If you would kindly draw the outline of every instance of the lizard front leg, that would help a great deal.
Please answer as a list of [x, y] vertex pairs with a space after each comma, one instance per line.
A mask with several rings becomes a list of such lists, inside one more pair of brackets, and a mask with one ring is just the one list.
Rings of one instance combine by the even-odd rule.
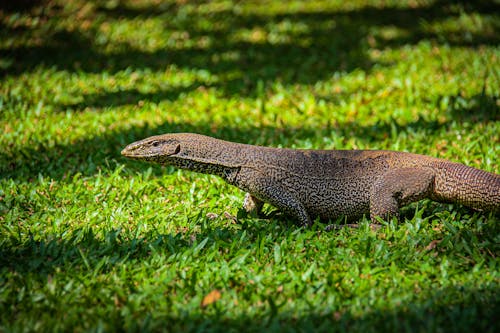
[[377, 180], [371, 190], [370, 197], [370, 218], [374, 223], [377, 216], [386, 219], [393, 217], [399, 218], [399, 208], [410, 203], [429, 197], [433, 187], [435, 174], [433, 170], [425, 168], [411, 167], [392, 170], [389, 171]]
[[243, 203], [243, 207], [245, 211], [249, 214], [255, 215], [258, 216], [262, 215], [262, 210], [264, 203], [264, 202], [249, 193], [246, 193]]
[[305, 208], [301, 202], [294, 197], [291, 193], [287, 192], [280, 188], [272, 186], [267, 186], [259, 192], [259, 196], [265, 201], [269, 203], [285, 213], [295, 218], [300, 226], [306, 227], [310, 227], [312, 225], [312, 221], [307, 213]]
[[263, 202], [267, 202], [287, 214], [295, 218], [300, 226], [311, 226], [312, 222], [303, 204], [292, 194], [268, 177], [259, 172], [252, 169], [240, 170], [236, 184], [239, 187], [249, 192], [245, 198], [244, 207], [246, 210], [261, 209]]

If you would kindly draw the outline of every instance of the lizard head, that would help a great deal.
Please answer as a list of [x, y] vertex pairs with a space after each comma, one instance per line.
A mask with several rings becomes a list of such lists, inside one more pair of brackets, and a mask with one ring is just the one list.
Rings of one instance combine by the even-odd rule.
[[181, 149], [181, 141], [172, 135], [160, 135], [158, 136], [154, 136], [132, 143], [125, 147], [121, 152], [122, 155], [129, 158], [143, 160], [160, 162], [165, 159], [173, 156], [179, 153]]
[[164, 135], [153, 136], [130, 144], [122, 150], [121, 154], [126, 157], [139, 160], [159, 163], [165, 165], [172, 165], [181, 168], [192, 170], [201, 170], [200, 173], [206, 171], [208, 164], [225, 165], [233, 165], [240, 154], [241, 149], [239, 146], [235, 148], [236, 144], [202, 135], [193, 133], [169, 133]]

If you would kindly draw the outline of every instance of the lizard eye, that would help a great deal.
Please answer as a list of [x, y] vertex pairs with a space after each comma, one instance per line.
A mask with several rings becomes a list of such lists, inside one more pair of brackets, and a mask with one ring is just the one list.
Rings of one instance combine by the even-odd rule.
[[154, 147], [158, 147], [160, 144], [160, 142], [158, 141], [154, 141], [150, 144]]

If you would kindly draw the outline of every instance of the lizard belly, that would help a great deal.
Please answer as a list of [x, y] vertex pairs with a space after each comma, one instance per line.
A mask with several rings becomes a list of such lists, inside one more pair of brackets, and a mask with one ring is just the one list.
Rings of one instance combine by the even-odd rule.
[[253, 168], [241, 168], [234, 180], [232, 184], [249, 193], [260, 200], [268, 203], [286, 212], [300, 204], [311, 219], [319, 218], [323, 220], [335, 219], [345, 215], [349, 220], [361, 217], [364, 214], [369, 213], [369, 200], [370, 190], [373, 183], [373, 177], [366, 177], [359, 174], [355, 177], [317, 177], [302, 173], [291, 173], [281, 169], [271, 168], [264, 170], [257, 170]]
[[285, 188], [293, 189], [293, 193], [304, 206], [309, 215], [312, 219], [319, 217], [324, 220], [333, 219], [344, 216], [350, 219], [359, 218], [364, 214], [369, 213], [369, 198], [371, 182], [367, 179], [360, 178], [352, 179], [337, 179], [299, 178], [293, 177], [294, 187], [290, 186], [290, 179], [282, 181]]

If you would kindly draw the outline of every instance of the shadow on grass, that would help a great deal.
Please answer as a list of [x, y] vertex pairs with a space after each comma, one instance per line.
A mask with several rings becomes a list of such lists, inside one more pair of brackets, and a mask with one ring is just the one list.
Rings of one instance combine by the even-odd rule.
[[482, 122], [484, 123], [500, 121], [500, 95], [493, 96], [482, 93], [473, 96], [469, 98], [466, 98], [458, 94], [440, 97], [448, 100], [448, 113], [450, 118], [456, 121], [461, 122], [467, 121], [474, 122]]
[[[0, 178], [24, 181], [31, 181], [39, 175], [59, 180], [70, 179], [76, 172], [89, 177], [104, 169], [114, 170], [118, 164], [127, 163], [127, 169], [132, 172], [139, 172], [148, 169], [151, 165], [122, 158], [120, 152], [127, 144], [150, 136], [164, 133], [189, 132], [203, 134], [230, 141], [273, 146], [278, 141], [285, 147], [291, 147], [294, 143], [316, 137], [329, 137], [333, 135], [345, 138], [354, 138], [377, 150], [377, 144], [386, 140], [389, 135], [419, 131], [433, 133], [451, 127], [451, 122], [442, 122], [420, 118], [409, 123], [399, 124], [394, 118], [371, 125], [363, 126], [353, 122], [342, 124], [328, 123], [321, 127], [265, 126], [244, 127], [227, 125], [214, 128], [211, 124], [199, 123], [165, 123], [156, 127], [143, 126], [105, 132], [101, 135], [66, 144], [58, 144], [48, 147], [41, 143], [36, 146], [17, 147], [0, 151]], [[459, 95], [441, 96], [440, 99], [445, 99], [448, 105], [447, 118], [462, 122], [484, 122], [499, 121], [498, 96], [480, 94], [467, 99]], [[135, 91], [119, 92], [105, 98], [110, 104], [136, 103], [144, 98], [158, 100], [183, 93], [184, 87], [177, 91], [150, 95]], [[72, 105], [75, 108], [83, 108], [101, 103], [98, 95], [95, 101], [91, 97], [85, 103]], [[154, 168], [155, 175], [163, 171], [159, 168]]]
[[354, 314], [347, 309], [343, 311], [329, 311], [323, 308], [313, 308], [300, 315], [279, 311], [270, 296], [267, 301], [269, 310], [264, 318], [256, 318], [252, 316], [229, 317], [221, 315], [225, 312], [223, 308], [219, 308], [216, 315], [207, 315], [203, 313], [181, 317], [163, 317], [151, 322], [147, 326], [137, 325], [135, 329], [156, 331], [166, 325], [174, 331], [191, 332], [199, 331], [201, 326], [206, 331], [213, 331], [274, 332], [384, 332], [469, 332], [473, 331], [490, 332], [497, 332], [500, 327], [496, 318], [497, 314], [500, 309], [500, 300], [496, 295], [500, 292], [500, 288], [486, 288], [482, 289], [462, 287], [462, 298], [451, 301], [449, 299], [450, 292], [454, 294], [453, 288], [446, 288], [435, 290], [426, 302], [403, 303], [396, 309], [373, 308], [362, 314]]
[[181, 95], [200, 87], [207, 88], [210, 86], [209, 85], [201, 83], [185, 86], [151, 92], [142, 92], [137, 89], [130, 89], [111, 92], [90, 94], [83, 95], [83, 101], [77, 103], [60, 105], [61, 111], [74, 110], [82, 111], [88, 108], [99, 108], [116, 107], [126, 105], [136, 105], [143, 101], [155, 103], [159, 103], [162, 101], [168, 100], [172, 101], [177, 99]]
[[[362, 314], [353, 314], [347, 306], [343, 309], [332, 310], [320, 304], [310, 304], [310, 309], [299, 313], [289, 313], [281, 308], [286, 304], [274, 295], [259, 295], [263, 309], [258, 317], [247, 314], [229, 318], [223, 306], [216, 302], [206, 308], [200, 308], [172, 316], [163, 309], [152, 318], [141, 310], [132, 322], [124, 320], [128, 317], [117, 306], [108, 315], [106, 324], [109, 328], [133, 331], [157, 331], [167, 327], [172, 331], [195, 331], [202, 327], [206, 330], [217, 330], [243, 329], [247, 331], [275, 331], [291, 330], [343, 332], [356, 328], [360, 331], [378, 331], [382, 329], [393, 331], [467, 331], [496, 332], [500, 327], [496, 317], [500, 308], [500, 287], [489, 285], [480, 288], [454, 283], [453, 286], [433, 288], [429, 286], [420, 291], [426, 297], [416, 294], [414, 300], [402, 300], [397, 308], [384, 308], [379, 305], [367, 310]], [[64, 239], [52, 238], [48, 234], [46, 240], [31, 240], [21, 245], [0, 246], [0, 267], [32, 279], [44, 281], [57, 271], [87, 272], [92, 275], [105, 274], [119, 264], [140, 265], [155, 253], [163, 253], [167, 256], [192, 250], [202, 239], [209, 238], [208, 249], [212, 241], [230, 246], [231, 242], [241, 238], [244, 229], [202, 228], [200, 233], [155, 234], [151, 233], [142, 238], [129, 239], [117, 230], [109, 231], [99, 238], [90, 230], [75, 230], [70, 237]], [[452, 247], [442, 247], [449, 261], [458, 256], [462, 260], [465, 243], [470, 243], [470, 230], [458, 235]], [[240, 246], [253, 246], [264, 231], [255, 226], [244, 226], [247, 243]], [[493, 243], [495, 239], [485, 239], [484, 235], [496, 235], [495, 230], [482, 230], [472, 237], [477, 237], [477, 244]], [[122, 291], [126, 295], [137, 293], [137, 285], [131, 285], [129, 290]], [[77, 320], [66, 325], [78, 327], [85, 324]], [[16, 310], [16, 305], [5, 308], [8, 313]], [[498, 246], [492, 245], [491, 251], [498, 252]], [[403, 271], [405, 263], [396, 263]], [[13, 319], [19, 314], [11, 313]], [[497, 225], [486, 227], [496, 229]], [[199, 240], [193, 242], [193, 236]]]
[[42, 5], [46, 5], [48, 1], [49, 0], [14, 0], [16, 1], [8, 0], [0, 0], [0, 11], [13, 12], [28, 12], [32, 10], [34, 8]]
[[[186, 33], [188, 39], [196, 40], [205, 38], [211, 41], [205, 46], [194, 46], [187, 48], [167, 48], [148, 53], [124, 43], [117, 52], [104, 53], [95, 40], [96, 30], [49, 31], [41, 36], [36, 45], [16, 47], [0, 50], [0, 57], [7, 55], [17, 60], [4, 73], [19, 74], [40, 65], [54, 67], [61, 70], [92, 72], [115, 72], [126, 68], [162, 70], [171, 65], [191, 69], [204, 69], [221, 77], [213, 86], [226, 94], [255, 95], [257, 82], [278, 80], [288, 83], [314, 83], [331, 76], [335, 71], [350, 71], [356, 68], [370, 69], [373, 64], [367, 55], [369, 30], [374, 26], [394, 26], [406, 31], [405, 36], [412, 36], [412, 44], [421, 40], [420, 21], [444, 20], [459, 15], [453, 7], [459, 5], [468, 12], [493, 13], [500, 5], [486, 1], [473, 2], [438, 1], [427, 6], [412, 8], [382, 8], [366, 7], [349, 11], [299, 12], [280, 14], [243, 14], [229, 10], [202, 14], [182, 15], [183, 5], [169, 4], [135, 9], [117, 1], [112, 8], [106, 8], [103, 2], [95, 1], [95, 13], [105, 19], [161, 17], [165, 19], [165, 29]], [[128, 143], [152, 135], [169, 132], [195, 132], [233, 141], [253, 144], [256, 137], [264, 144], [271, 145], [276, 142], [288, 143], [317, 136], [330, 137], [333, 131], [340, 137], [354, 137], [376, 148], [376, 142], [384, 140], [392, 132], [404, 132], [409, 130], [438, 131], [449, 124], [430, 120], [420, 119], [402, 126], [394, 120], [363, 127], [353, 123], [339, 125], [326, 124], [321, 128], [267, 126], [242, 128], [233, 126], [214, 128], [209, 124], [166, 123], [154, 128], [147, 127], [110, 131], [102, 135], [66, 144], [24, 146], [0, 151], [0, 178], [25, 181], [34, 179], [39, 174], [56, 179], [65, 179], [77, 173], [92, 175], [107, 166], [115, 166], [121, 159], [119, 152]], [[188, 86], [152, 92], [144, 92], [134, 89], [84, 95], [83, 101], [61, 106], [76, 111], [91, 108], [110, 107], [138, 103], [143, 100], [158, 102], [177, 99], [183, 94], [202, 87], [200, 82]], [[499, 121], [498, 97], [481, 94], [468, 99], [458, 95], [441, 97], [448, 100], [450, 118], [462, 121]], [[256, 31], [256, 35], [274, 33], [282, 34], [284, 41], [275, 43], [233, 39], [232, 33], [239, 31]], [[10, 28], [3, 23], [1, 33], [22, 36], [36, 32], [22, 27]], [[396, 37], [394, 41], [381, 40], [377, 46], [383, 48], [394, 43], [408, 43], [403, 39], [398, 42]], [[147, 168], [146, 164], [127, 162], [131, 169], [140, 170]], [[61, 8], [48, 9], [44, 15], [63, 15]], [[496, 31], [487, 42], [500, 43], [500, 31]], [[297, 32], [291, 27], [302, 27]], [[234, 53], [237, 57], [225, 57]], [[484, 43], [481, 39], [477, 45]]]
[[[160, 18], [165, 20], [165, 30], [181, 34], [181, 42], [192, 41], [189, 47], [168, 46], [151, 52], [142, 50], [126, 42], [117, 42], [115, 50], [108, 52], [103, 51], [106, 45], [99, 45], [96, 40], [97, 28], [93, 26], [87, 30], [51, 30], [38, 36], [36, 45], [26, 46], [20, 45], [7, 49], [0, 50], [0, 57], [14, 60], [3, 74], [19, 74], [39, 66], [54, 67], [60, 70], [113, 73], [128, 68], [133, 70], [146, 69], [161, 71], [172, 65], [182, 68], [203, 69], [221, 78], [216, 87], [228, 95], [253, 95], [257, 81], [279, 81], [285, 83], [314, 83], [330, 77], [335, 72], [348, 72], [358, 68], [369, 70], [374, 64], [367, 52], [372, 47], [382, 48], [428, 40], [436, 40], [441, 43], [473, 47], [486, 44], [497, 45], [500, 41], [500, 28], [494, 24], [494, 31], [480, 36], [471, 36], [461, 32], [428, 33], [422, 30], [422, 22], [442, 21], [458, 17], [457, 2], [465, 12], [496, 13], [500, 8], [500, 4], [484, 1], [474, 2], [438, 1], [428, 6], [409, 8], [378, 8], [369, 6], [349, 11], [303, 11], [275, 14], [251, 14], [228, 10], [204, 13], [192, 12], [186, 15], [185, 6], [171, 3], [161, 6], [134, 8], [119, 2], [111, 8], [105, 7], [102, 2], [95, 1], [95, 15], [103, 20]], [[395, 27], [402, 31], [401, 36], [385, 39], [371, 36], [371, 27]], [[4, 33], [28, 36], [34, 31], [16, 31], [4, 26]], [[250, 37], [238, 37], [238, 32], [244, 32]], [[273, 35], [276, 41], [270, 42], [268, 36]]]
[[[203, 241], [207, 239], [206, 249], [210, 249], [213, 243], [217, 243], [221, 247], [231, 247], [237, 239], [239, 248], [252, 248], [261, 239], [262, 234], [271, 235], [277, 239], [290, 237], [290, 233], [294, 233], [300, 227], [285, 219], [267, 220], [240, 218], [236, 222], [233, 218], [219, 217], [227, 220], [224, 226], [213, 225], [213, 221], [201, 212], [191, 218], [191, 223], [198, 227], [182, 228], [177, 232], [165, 234], [158, 232], [152, 223], [151, 230], [137, 237], [135, 228], [102, 230], [96, 235], [92, 228], [80, 228], [58, 234], [45, 234], [39, 239], [18, 239], [19, 235], [11, 230], [5, 232], [0, 244], [0, 268], [21, 273], [31, 273], [41, 277], [45, 277], [66, 266], [77, 267], [81, 270], [91, 270], [96, 267], [101, 274], [113, 269], [113, 267], [130, 261], [141, 261], [159, 253], [167, 257], [193, 250]], [[476, 256], [472, 255], [469, 244], [477, 244], [475, 250], [488, 257], [494, 257], [500, 252], [500, 246], [494, 237], [500, 230], [500, 225], [493, 223], [484, 223], [474, 227], [452, 228], [443, 236], [446, 240], [445, 245], [422, 250], [431, 255], [447, 256], [448, 260], [471, 264], [478, 264]], [[371, 256], [370, 244], [358, 244], [359, 248], [352, 248], [360, 255]], [[392, 263], [404, 271], [408, 263], [402, 260]], [[323, 224], [313, 226], [319, 232], [324, 233]], [[334, 239], [340, 230], [326, 232]], [[358, 233], [357, 229], [346, 229]], [[463, 209], [464, 217], [469, 214]], [[461, 219], [461, 212], [457, 218]], [[377, 232], [384, 233], [383, 229]]]

